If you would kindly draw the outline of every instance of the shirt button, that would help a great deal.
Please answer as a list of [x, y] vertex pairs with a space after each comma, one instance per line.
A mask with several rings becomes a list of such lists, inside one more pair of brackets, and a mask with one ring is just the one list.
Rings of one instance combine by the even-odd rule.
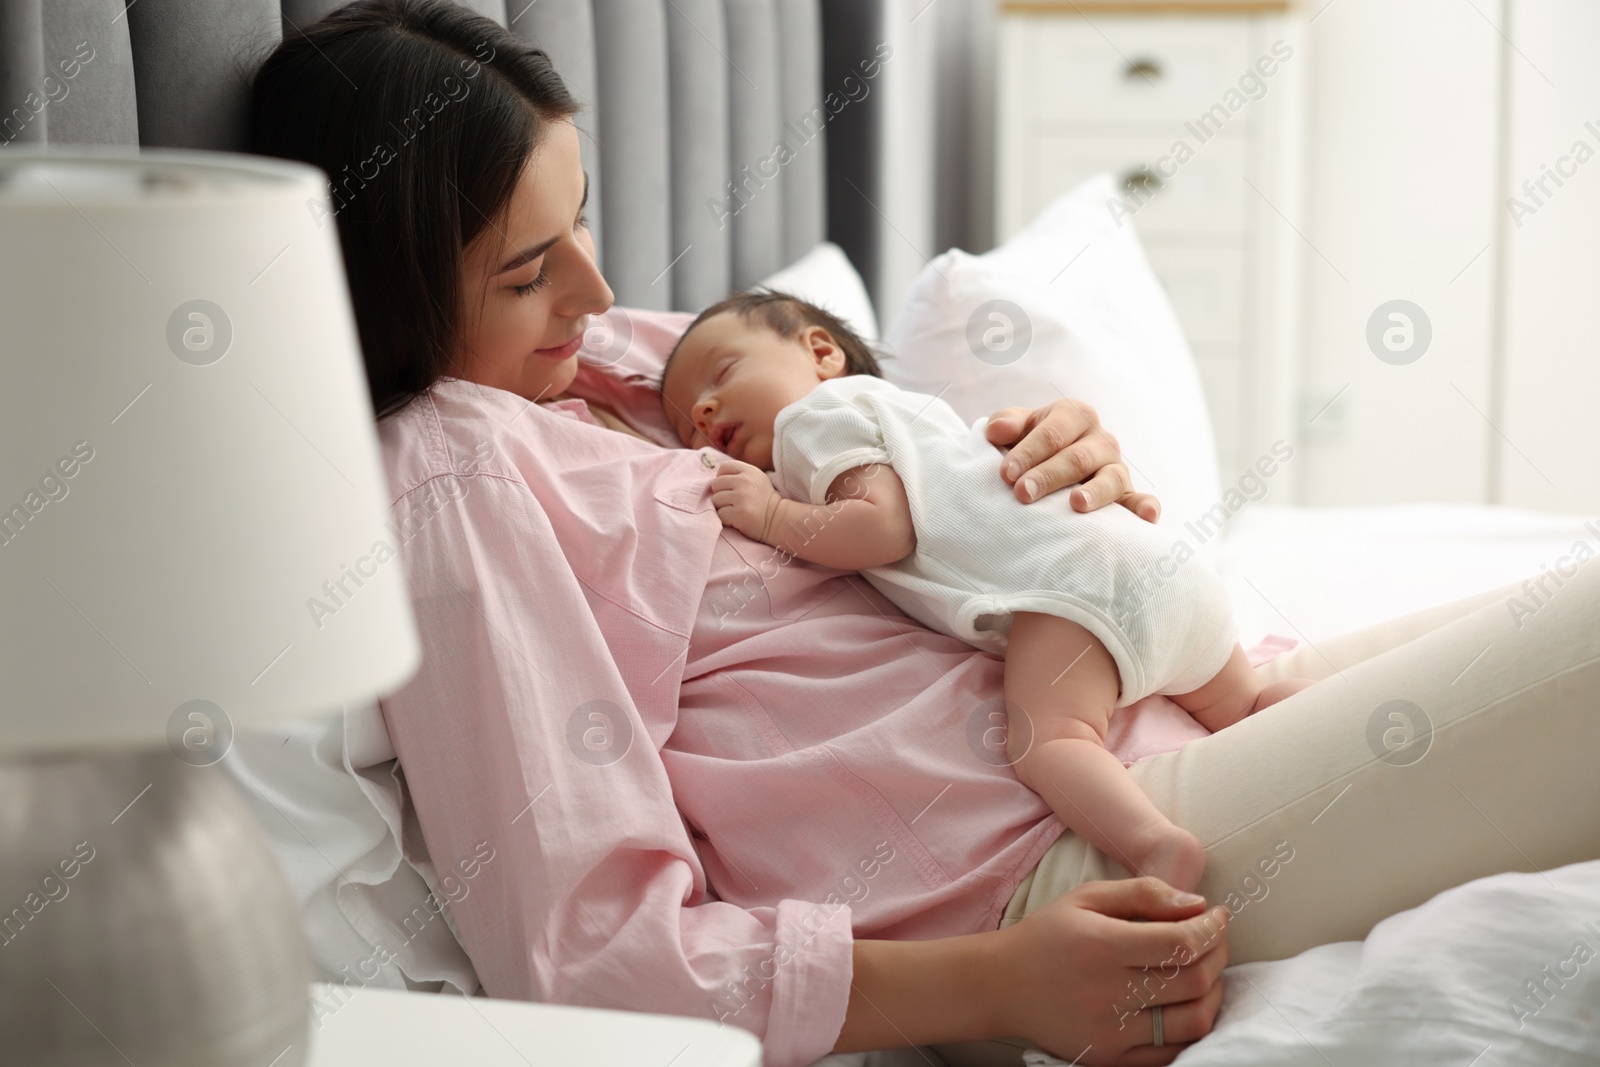
[[715, 469], [718, 465], [716, 460], [709, 454], [705, 452], [701, 452], [700, 457], [703, 464], [709, 469]]

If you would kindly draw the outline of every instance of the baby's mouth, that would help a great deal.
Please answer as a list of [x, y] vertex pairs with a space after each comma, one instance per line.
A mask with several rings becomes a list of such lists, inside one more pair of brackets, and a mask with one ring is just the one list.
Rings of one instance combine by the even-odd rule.
[[734, 422], [716, 428], [717, 446], [720, 451], [727, 452], [735, 435], [742, 424]]

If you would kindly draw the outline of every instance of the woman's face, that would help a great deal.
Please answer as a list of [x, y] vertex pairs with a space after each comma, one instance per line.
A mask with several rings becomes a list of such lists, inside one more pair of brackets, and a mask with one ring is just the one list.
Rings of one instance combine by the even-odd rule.
[[529, 158], [503, 217], [492, 222], [464, 251], [460, 345], [449, 373], [453, 376], [517, 393], [531, 401], [556, 397], [569, 386], [577, 372], [577, 355], [590, 315], [606, 311], [614, 296], [599, 272], [583, 212], [587, 197], [587, 178], [582, 168], [577, 129], [569, 120], [547, 123], [539, 146]]

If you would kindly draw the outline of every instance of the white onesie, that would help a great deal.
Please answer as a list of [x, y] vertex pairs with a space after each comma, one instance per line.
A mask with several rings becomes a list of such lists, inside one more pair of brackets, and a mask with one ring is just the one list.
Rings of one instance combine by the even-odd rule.
[[1178, 694], [1192, 691], [1218, 674], [1238, 640], [1226, 592], [1219, 578], [1177, 538], [1116, 505], [1081, 514], [1073, 511], [1065, 490], [1024, 506], [999, 476], [1000, 454], [984, 437], [985, 419], [968, 428], [949, 405], [935, 397], [906, 392], [876, 377], [857, 375], [829, 379], [776, 416], [773, 451], [776, 486], [788, 498], [822, 505], [834, 480], [846, 470], [871, 464], [889, 464], [904, 484], [918, 541], [912, 556], [862, 574], [913, 619], [986, 650], [1003, 652], [1015, 610], [1052, 614], [1082, 625], [1106, 645], [1120, 672], [1119, 708], [1153, 693]]

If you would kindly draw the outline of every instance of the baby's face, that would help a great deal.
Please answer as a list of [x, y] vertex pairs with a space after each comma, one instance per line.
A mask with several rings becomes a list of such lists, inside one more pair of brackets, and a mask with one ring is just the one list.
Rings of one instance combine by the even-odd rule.
[[783, 337], [730, 311], [705, 320], [682, 339], [663, 383], [664, 410], [681, 440], [691, 448], [708, 444], [733, 458], [771, 470], [774, 422], [781, 409], [803, 398], [821, 381], [843, 372], [843, 355], [825, 330], [805, 326], [793, 339]]

